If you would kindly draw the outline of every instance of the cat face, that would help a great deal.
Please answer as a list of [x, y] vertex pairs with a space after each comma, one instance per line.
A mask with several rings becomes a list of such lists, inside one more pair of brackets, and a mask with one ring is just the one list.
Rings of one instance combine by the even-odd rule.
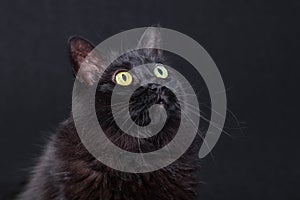
[[[87, 63], [85, 60], [86, 56], [94, 49], [93, 45], [84, 39], [76, 37], [70, 40], [70, 49], [71, 61], [73, 65], [75, 73], [78, 73], [78, 69], [81, 68], [80, 73], [82, 74], [77, 74], [77, 78], [84, 84], [89, 85], [96, 84], [95, 80], [100, 70], [103, 70], [103, 72], [97, 84], [96, 99], [95, 105], [99, 123], [107, 134], [114, 137], [120, 133], [119, 137], [125, 136], [114, 121], [111, 109], [111, 97], [115, 87], [118, 85], [121, 89], [114, 93], [120, 99], [126, 94], [132, 91], [132, 87], [136, 88], [130, 98], [129, 105], [129, 111], [131, 119], [139, 126], [146, 126], [151, 123], [152, 124], [162, 121], [161, 110], [165, 110], [167, 114], [167, 120], [165, 125], [161, 132], [152, 138], [144, 139], [144, 142], [153, 142], [166, 137], [170, 139], [174, 136], [175, 131], [179, 124], [180, 116], [180, 106], [175, 94], [165, 85], [170, 85], [179, 90], [183, 91], [179, 81], [175, 77], [172, 69], [164, 64], [164, 59], [160, 50], [148, 48], [157, 45], [160, 41], [160, 37], [158, 33], [151, 30], [147, 30], [142, 37], [139, 43], [139, 48], [147, 47], [147, 49], [137, 50], [127, 53], [116, 59], [111, 65], [104, 69], [102, 69], [101, 58], [92, 57]], [[149, 113], [149, 108], [157, 103], [155, 115], [150, 118]], [[122, 107], [126, 102], [122, 105], [117, 105], [119, 108], [118, 116], [122, 118], [122, 110], [127, 109]], [[131, 139], [125, 138], [126, 142]], [[123, 121], [127, 120], [124, 116]], [[162, 145], [164, 142], [160, 142]]]
[[[151, 61], [143, 59], [143, 52], [132, 52], [119, 58], [116, 62], [109, 66], [104, 75], [100, 80], [98, 84], [98, 88], [97, 92], [100, 99], [107, 95], [110, 97], [116, 85], [119, 85], [121, 89], [114, 93], [120, 100], [125, 95], [133, 90], [132, 87], [137, 88], [131, 96], [129, 104], [129, 109], [130, 115], [133, 121], [140, 126], [146, 126], [151, 122], [153, 124], [158, 123], [162, 116], [160, 111], [164, 108], [167, 112], [168, 117], [177, 115], [179, 110], [179, 105], [175, 94], [164, 85], [177, 85], [181, 84], [173, 77], [172, 69], [163, 65], [161, 60], [157, 61]], [[150, 119], [149, 114], [149, 108], [155, 104], [158, 104], [156, 115]], [[111, 102], [108, 97], [106, 102], [102, 101], [101, 105], [106, 105]], [[120, 116], [122, 116], [122, 109], [120, 109]], [[132, 62], [128, 62], [129, 59]], [[126, 118], [122, 119], [126, 121]]]

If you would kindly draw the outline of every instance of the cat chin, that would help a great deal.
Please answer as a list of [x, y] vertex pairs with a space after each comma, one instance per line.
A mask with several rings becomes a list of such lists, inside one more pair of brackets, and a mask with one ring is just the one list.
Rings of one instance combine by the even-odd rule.
[[153, 112], [155, 113], [154, 117], [153, 115], [151, 119], [151, 124], [156, 125], [154, 124], [159, 124], [160, 122], [164, 120], [163, 115], [165, 109], [163, 104], [155, 104], [157, 105], [153, 108]]

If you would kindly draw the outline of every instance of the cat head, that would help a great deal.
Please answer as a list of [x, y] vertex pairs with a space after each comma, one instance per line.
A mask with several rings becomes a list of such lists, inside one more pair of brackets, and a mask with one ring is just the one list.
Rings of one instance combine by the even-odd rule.
[[[85, 39], [77, 36], [73, 37], [69, 40], [69, 51], [74, 74], [79, 81], [88, 86], [97, 84], [96, 99], [95, 105], [99, 122], [106, 133], [114, 138], [119, 132], [121, 136], [128, 137], [129, 136], [118, 129], [113, 119], [111, 108], [111, 95], [116, 85], [120, 86], [121, 90], [117, 94], [120, 98], [132, 89], [130, 87], [138, 87], [130, 98], [129, 107], [130, 115], [133, 121], [140, 126], [147, 126], [152, 120], [152, 124], [161, 120], [160, 111], [158, 110], [157, 115], [150, 119], [149, 114], [149, 109], [153, 104], [158, 104], [158, 109], [165, 109], [167, 116], [166, 124], [158, 136], [143, 140], [149, 142], [149, 140], [167, 137], [169, 139], [159, 144], [163, 145], [176, 134], [176, 129], [179, 125], [180, 113], [180, 108], [179, 103], [174, 93], [164, 85], [171, 84], [181, 90], [180, 82], [174, 77], [171, 68], [165, 65], [165, 61], [162, 50], [158, 49], [161, 44], [161, 37], [157, 29], [148, 28], [141, 37], [138, 43], [137, 50], [132, 51], [121, 56], [112, 62], [108, 67], [104, 66], [104, 57], [98, 52], [95, 53], [95, 47], [92, 43]], [[93, 51], [92, 56], [90, 53]], [[131, 140], [128, 138], [126, 140]]]

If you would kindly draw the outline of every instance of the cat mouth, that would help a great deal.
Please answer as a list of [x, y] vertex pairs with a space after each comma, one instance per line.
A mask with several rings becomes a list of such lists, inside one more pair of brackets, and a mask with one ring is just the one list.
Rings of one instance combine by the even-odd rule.
[[[153, 106], [148, 105], [144, 105], [142, 109], [137, 112], [134, 112], [130, 113], [133, 120], [137, 125], [142, 126], [148, 126], [149, 124], [153, 125], [161, 123], [165, 118], [165, 115], [167, 111], [167, 107], [166, 103], [163, 99], [159, 98], [157, 98], [151, 103], [149, 103]], [[151, 109], [151, 113], [152, 111], [151, 118], [149, 112]]]
[[[132, 106], [130, 109], [130, 114], [133, 120], [137, 125], [142, 126], [148, 126], [149, 124], [154, 125], [159, 124], [165, 120], [166, 120], [166, 113], [167, 115], [167, 119], [175, 114], [176, 108], [175, 110], [176, 99], [172, 95], [173, 93], [166, 88], [161, 86], [157, 84], [152, 84], [145, 87], [140, 87], [132, 97], [130, 103]], [[151, 116], [148, 114], [151, 109]]]
[[157, 99], [155, 103], [160, 105], [164, 105], [165, 103], [165, 102], [160, 94], [158, 94], [157, 97]]

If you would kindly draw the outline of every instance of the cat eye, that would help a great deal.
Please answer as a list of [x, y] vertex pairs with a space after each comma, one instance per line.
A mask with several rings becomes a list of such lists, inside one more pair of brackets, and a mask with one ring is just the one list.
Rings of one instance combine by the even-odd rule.
[[125, 86], [127, 86], [131, 84], [133, 79], [131, 74], [130, 73], [125, 71], [120, 71], [122, 72], [118, 72], [115, 76], [115, 82], [120, 85]]
[[161, 78], [166, 78], [168, 76], [168, 72], [166, 68], [161, 64], [156, 64], [155, 68], [154, 69], [154, 73], [156, 77]]

